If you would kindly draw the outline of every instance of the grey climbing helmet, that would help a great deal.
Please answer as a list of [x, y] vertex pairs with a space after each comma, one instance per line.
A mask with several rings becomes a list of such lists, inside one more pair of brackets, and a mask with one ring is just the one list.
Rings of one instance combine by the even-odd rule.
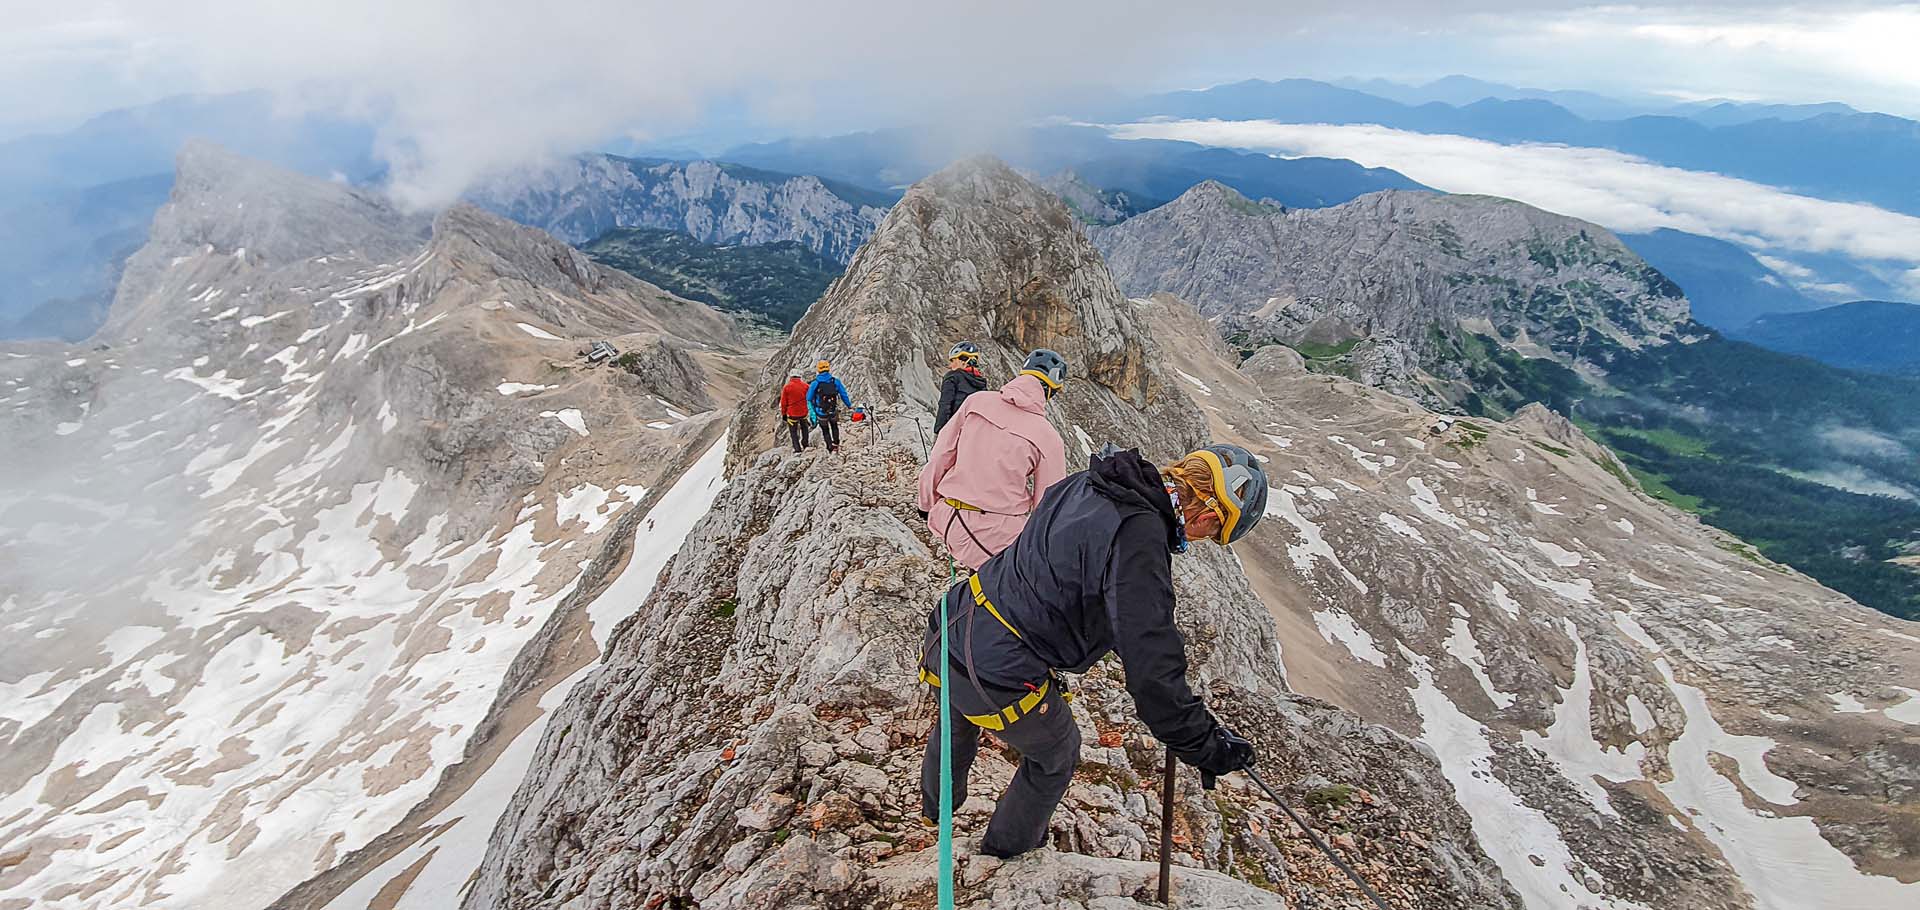
[[979, 349], [974, 343], [967, 341], [961, 341], [952, 346], [948, 360], [958, 359], [977, 360], [980, 355]]
[[1028, 356], [1020, 372], [1023, 375], [1032, 375], [1040, 379], [1046, 387], [1049, 396], [1059, 391], [1063, 386], [1067, 377], [1067, 363], [1061, 355], [1049, 349], [1035, 349]]
[[1221, 544], [1230, 544], [1240, 539], [1258, 523], [1264, 513], [1268, 495], [1268, 480], [1256, 457], [1243, 448], [1229, 444], [1211, 444], [1192, 453], [1189, 457], [1198, 457], [1206, 461], [1212, 473], [1213, 488], [1207, 502], [1215, 508], [1221, 519], [1221, 529], [1214, 539]]

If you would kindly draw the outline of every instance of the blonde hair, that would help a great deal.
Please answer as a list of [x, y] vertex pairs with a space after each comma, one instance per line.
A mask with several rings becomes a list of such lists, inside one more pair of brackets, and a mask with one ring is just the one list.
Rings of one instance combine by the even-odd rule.
[[1195, 453], [1161, 470], [1163, 477], [1174, 483], [1183, 507], [1188, 503], [1201, 502], [1214, 496], [1213, 470], [1206, 460]]

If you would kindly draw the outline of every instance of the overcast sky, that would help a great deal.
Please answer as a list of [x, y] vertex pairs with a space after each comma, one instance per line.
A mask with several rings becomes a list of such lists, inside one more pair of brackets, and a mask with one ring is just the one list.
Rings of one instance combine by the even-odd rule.
[[65, 128], [98, 111], [180, 93], [267, 88], [290, 97], [393, 111], [382, 145], [403, 190], [423, 203], [445, 198], [474, 177], [539, 156], [579, 150], [628, 132], [655, 139], [703, 129], [717, 110], [785, 132], [824, 133], [930, 116], [967, 128], [1054, 110], [1062, 97], [1089, 91], [1193, 87], [1250, 77], [1357, 75], [1421, 80], [1456, 72], [1532, 86], [1801, 101], [1832, 100], [1920, 115], [1920, 5], [1826, 3], [1807, 8], [1762, 0], [1610, 7], [1546, 0], [1471, 0], [1438, 4], [1409, 0], [1220, 0], [1203, 4], [1100, 0], [939, 2], [820, 0], [806, 4], [611, 0], [335, 0], [326, 4], [222, 0], [0, 0], [8, 27], [0, 35], [0, 138], [28, 129]]

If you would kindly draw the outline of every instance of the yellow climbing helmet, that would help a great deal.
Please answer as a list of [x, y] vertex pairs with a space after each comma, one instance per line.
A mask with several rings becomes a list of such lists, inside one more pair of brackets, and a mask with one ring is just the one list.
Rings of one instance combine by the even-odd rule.
[[1188, 457], [1201, 459], [1210, 467], [1212, 491], [1207, 500], [1221, 518], [1221, 528], [1214, 538], [1217, 543], [1230, 544], [1241, 538], [1256, 525], [1264, 513], [1268, 492], [1267, 479], [1256, 458], [1244, 448], [1228, 444], [1213, 444], [1191, 453]]
[[829, 371], [830, 367], [829, 361], [822, 359], [817, 362], [816, 367], [817, 372], [824, 373]]

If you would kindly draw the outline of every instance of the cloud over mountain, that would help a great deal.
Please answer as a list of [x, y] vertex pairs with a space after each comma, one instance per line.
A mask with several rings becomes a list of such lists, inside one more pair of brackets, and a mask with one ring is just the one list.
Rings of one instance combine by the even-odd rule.
[[1815, 199], [1751, 181], [1666, 166], [1611, 150], [1538, 144], [1508, 145], [1460, 136], [1424, 134], [1369, 125], [1292, 124], [1258, 120], [1226, 121], [1141, 122], [1113, 128], [1121, 138], [1176, 139], [1290, 155], [1350, 158], [1366, 166], [1390, 167], [1417, 181], [1448, 192], [1498, 195], [1600, 223], [1614, 230], [1638, 232], [1667, 228], [1718, 237], [1758, 249], [1790, 252], [1831, 253], [1895, 264], [1902, 272], [1920, 265], [1920, 219], [1867, 205]]

